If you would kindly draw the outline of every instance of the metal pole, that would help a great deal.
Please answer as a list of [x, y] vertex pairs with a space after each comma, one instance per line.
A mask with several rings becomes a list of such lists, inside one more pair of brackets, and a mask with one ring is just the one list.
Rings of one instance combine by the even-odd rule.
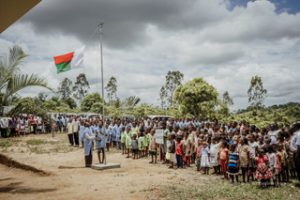
[[[102, 98], [104, 102], [104, 82], [103, 67], [103, 50], [102, 45], [103, 33], [102, 29], [104, 24], [103, 22], [98, 25], [99, 29], [100, 41], [100, 50], [101, 66], [101, 73], [102, 89]], [[104, 103], [103, 101], [102, 112], [102, 118], [104, 121]]]

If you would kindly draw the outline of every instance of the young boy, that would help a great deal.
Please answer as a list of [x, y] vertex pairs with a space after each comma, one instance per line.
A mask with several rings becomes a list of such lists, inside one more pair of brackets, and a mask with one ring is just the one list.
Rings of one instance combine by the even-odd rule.
[[149, 142], [149, 153], [151, 156], [151, 162], [149, 163], [155, 163], [156, 165], [157, 161], [157, 147], [155, 135], [155, 129], [151, 129], [149, 137], [150, 144]]
[[144, 133], [142, 132], [140, 132], [138, 139], [138, 150], [139, 156], [140, 158], [144, 156]]

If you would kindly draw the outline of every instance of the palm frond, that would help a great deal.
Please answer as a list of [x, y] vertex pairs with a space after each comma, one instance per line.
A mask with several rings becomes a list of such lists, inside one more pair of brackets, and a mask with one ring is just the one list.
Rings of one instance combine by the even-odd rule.
[[52, 91], [53, 91], [49, 86], [48, 88], [46, 81], [43, 79], [39, 78], [35, 75], [21, 74], [15, 74], [17, 75], [13, 75], [8, 81], [8, 82], [5, 94], [4, 92], [3, 103], [6, 103], [9, 98], [14, 94], [19, 91], [27, 87], [32, 86], [38, 86], [46, 88]]

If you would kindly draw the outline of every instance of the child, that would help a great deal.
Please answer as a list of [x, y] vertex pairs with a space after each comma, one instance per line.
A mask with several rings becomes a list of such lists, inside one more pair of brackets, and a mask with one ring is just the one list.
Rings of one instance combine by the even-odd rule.
[[214, 174], [218, 174], [218, 164], [219, 166], [218, 159], [218, 155], [219, 149], [216, 138], [213, 138], [212, 140], [212, 144], [210, 144], [210, 167], [213, 167], [214, 169]]
[[149, 153], [151, 156], [151, 162], [150, 162], [151, 164], [154, 163], [156, 164], [157, 162], [157, 147], [155, 135], [155, 130], [153, 129], [151, 129], [149, 137]]
[[130, 156], [131, 146], [132, 148], [131, 142], [132, 142], [131, 138], [132, 134], [131, 130], [131, 126], [127, 126], [125, 136], [125, 144], [127, 152], [127, 157], [125, 158], [129, 158]]
[[138, 159], [139, 158], [138, 151], [139, 153], [138, 148], [138, 142], [136, 134], [133, 135], [132, 143], [131, 141], [132, 147], [133, 159]]
[[169, 134], [168, 136], [169, 144], [168, 148], [169, 160], [170, 165], [169, 168], [173, 168], [174, 167], [175, 159], [175, 148], [176, 150], [175, 135], [173, 134]]
[[202, 142], [203, 142], [200, 138], [198, 141], [198, 145], [196, 149], [196, 163], [197, 171], [200, 171], [201, 167], [201, 152], [203, 147]]
[[257, 166], [256, 177], [259, 181], [260, 179], [260, 186], [262, 187], [266, 187], [269, 181], [273, 175], [270, 169], [269, 167], [268, 169], [268, 163], [269, 159], [268, 158], [264, 153], [263, 149], [259, 148], [261, 149], [258, 149], [258, 157], [256, 157]]
[[267, 151], [268, 151], [267, 153], [268, 163], [269, 165], [271, 173], [272, 171], [272, 176], [268, 181], [267, 179], [266, 184], [270, 184], [270, 179], [272, 178], [274, 185], [275, 186], [277, 186], [277, 181], [276, 164], [276, 156], [273, 146], [268, 146]]
[[249, 166], [250, 154], [249, 150], [248, 141], [246, 137], [242, 137], [240, 141], [240, 145], [238, 149], [239, 156], [240, 162], [240, 167], [242, 171], [242, 176], [244, 184], [246, 181], [246, 172], [247, 174], [247, 181], [249, 182], [248, 170]]
[[144, 145], [144, 156], [147, 157], [148, 157], [148, 153], [149, 143], [149, 136], [150, 134], [149, 129], [146, 129], [144, 137], [144, 143], [143, 141]]
[[125, 150], [126, 152], [125, 148], [126, 150], [125, 144], [126, 138], [125, 127], [122, 127], [121, 134], [121, 144], [122, 154], [124, 154], [126, 153]]
[[138, 150], [139, 156], [140, 158], [144, 156], [144, 133], [142, 132], [141, 131], [138, 139]]
[[210, 154], [207, 142], [204, 142], [203, 144], [203, 148], [201, 152], [201, 167], [203, 170], [203, 174], [207, 174], [208, 176], [209, 172], [209, 160]]
[[229, 156], [228, 164], [228, 168], [227, 166], [228, 171], [227, 171], [231, 179], [232, 183], [234, 183], [234, 176], [236, 179], [237, 184], [239, 182], [238, 178], [239, 172], [239, 155], [236, 150], [236, 147], [233, 143], [230, 147], [230, 152], [228, 158]]
[[225, 179], [228, 179], [227, 172], [228, 156], [228, 145], [226, 141], [224, 141], [221, 145], [219, 156], [220, 163], [221, 167], [222, 173], [223, 174]]
[[183, 152], [183, 144], [181, 142], [181, 136], [177, 136], [176, 141], [176, 156], [177, 168], [183, 168], [183, 162], [182, 158]]
[[[96, 130], [96, 135], [95, 139], [96, 141], [96, 145], [97, 153], [99, 161], [100, 164], [104, 163], [105, 159], [105, 153], [106, 139], [104, 134], [103, 133], [102, 128], [103, 127], [99, 126], [97, 132]], [[102, 153], [102, 157], [101, 155]]]

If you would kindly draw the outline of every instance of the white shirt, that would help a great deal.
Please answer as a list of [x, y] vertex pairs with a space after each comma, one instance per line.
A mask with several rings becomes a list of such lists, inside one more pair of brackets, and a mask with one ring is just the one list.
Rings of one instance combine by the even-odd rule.
[[300, 146], [300, 130], [296, 131], [292, 137], [291, 141], [290, 148], [292, 151], [297, 151], [298, 146]]

